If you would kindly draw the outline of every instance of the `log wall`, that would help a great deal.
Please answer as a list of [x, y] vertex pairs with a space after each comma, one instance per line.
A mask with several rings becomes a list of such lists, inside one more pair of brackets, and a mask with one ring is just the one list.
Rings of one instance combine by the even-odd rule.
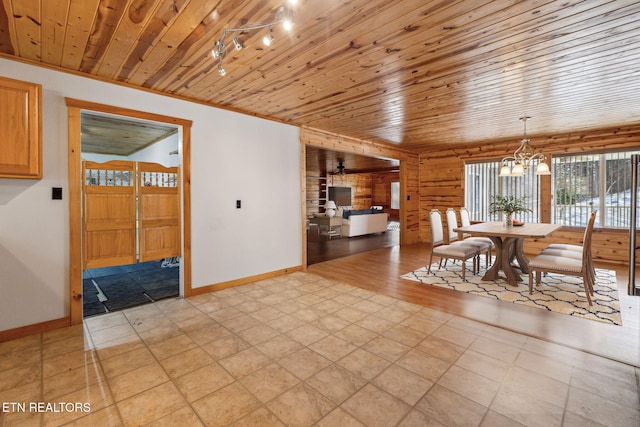
[[[450, 148], [442, 147], [435, 151], [424, 152], [420, 156], [419, 179], [420, 207], [419, 230], [420, 241], [430, 242], [429, 213], [431, 209], [438, 209], [443, 212], [448, 208], [452, 207], [457, 209], [464, 205], [464, 168], [465, 162], [471, 161], [500, 159], [513, 153], [519, 144], [518, 140], [485, 143], [462, 148]], [[541, 151], [548, 156], [567, 153], [640, 150], [640, 125], [633, 127], [619, 127], [581, 133], [547, 136], [530, 136], [532, 145], [536, 151]], [[629, 237], [628, 230], [596, 229], [593, 238], [593, 253], [596, 260], [625, 264], [628, 264], [628, 251]], [[535, 254], [548, 244], [558, 242], [580, 244], [584, 229], [565, 227], [549, 237], [541, 240], [529, 239], [525, 244], [525, 251], [530, 254]], [[545, 179], [550, 181], [550, 177], [541, 177]]]

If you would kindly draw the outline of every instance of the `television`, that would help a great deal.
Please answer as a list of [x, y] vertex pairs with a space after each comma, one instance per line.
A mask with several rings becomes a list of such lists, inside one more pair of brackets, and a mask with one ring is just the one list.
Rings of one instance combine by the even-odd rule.
[[352, 206], [351, 199], [351, 187], [332, 187], [334, 186], [328, 188], [329, 193], [327, 198], [334, 201], [337, 206]]

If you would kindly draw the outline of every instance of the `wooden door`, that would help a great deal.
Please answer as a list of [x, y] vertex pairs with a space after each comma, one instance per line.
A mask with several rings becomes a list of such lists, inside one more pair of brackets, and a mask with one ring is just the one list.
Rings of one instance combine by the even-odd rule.
[[139, 203], [138, 212], [139, 216], [140, 250], [139, 258], [141, 262], [171, 257], [180, 256], [180, 198], [178, 181], [179, 173], [179, 167], [165, 167], [156, 163], [138, 162], [138, 189]]
[[103, 163], [83, 161], [83, 269], [103, 267], [127, 264], [132, 264], [136, 262], [136, 210], [135, 161], [111, 161]]

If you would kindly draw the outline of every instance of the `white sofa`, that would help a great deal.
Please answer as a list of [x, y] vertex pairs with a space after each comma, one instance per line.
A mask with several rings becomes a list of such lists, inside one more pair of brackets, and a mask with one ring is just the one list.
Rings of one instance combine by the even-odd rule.
[[351, 215], [346, 219], [343, 218], [341, 230], [342, 236], [351, 237], [374, 233], [387, 232], [388, 213], [376, 213], [374, 214], [361, 214]]

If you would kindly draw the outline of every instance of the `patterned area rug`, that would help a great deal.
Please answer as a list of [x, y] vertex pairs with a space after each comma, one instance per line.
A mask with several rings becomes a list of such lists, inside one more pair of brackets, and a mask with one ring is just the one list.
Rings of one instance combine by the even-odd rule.
[[421, 283], [452, 289], [459, 291], [543, 309], [569, 315], [607, 323], [615, 325], [621, 325], [620, 307], [616, 282], [615, 270], [596, 269], [596, 277], [595, 296], [592, 296], [593, 306], [589, 306], [582, 286], [582, 278], [551, 273], [542, 277], [541, 284], [536, 287], [530, 296], [528, 290], [528, 275], [523, 275], [523, 280], [517, 288], [511, 287], [504, 280], [492, 281], [481, 281], [485, 271], [484, 257], [482, 257], [480, 272], [476, 277], [471, 274], [471, 270], [467, 269], [466, 275], [467, 283], [462, 280], [460, 263], [453, 264], [449, 261], [446, 268], [438, 269], [438, 263], [432, 264], [431, 273], [427, 274], [427, 267], [402, 275], [401, 278], [417, 281]]

